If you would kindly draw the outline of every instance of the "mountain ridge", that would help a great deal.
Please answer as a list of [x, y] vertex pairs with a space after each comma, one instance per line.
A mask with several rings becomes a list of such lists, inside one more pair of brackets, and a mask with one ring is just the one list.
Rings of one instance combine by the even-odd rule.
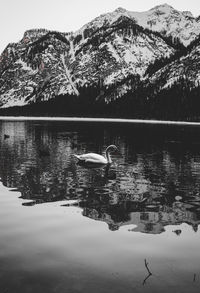
[[[18, 106], [24, 106], [35, 103], [50, 102], [56, 99], [57, 103], [62, 100], [67, 108], [68, 115], [73, 102], [90, 107], [91, 102], [97, 112], [99, 107], [104, 109], [105, 105], [100, 107], [98, 103], [113, 104], [120, 98], [120, 103], [126, 103], [126, 95], [131, 96], [134, 101], [134, 95], [139, 96], [143, 95], [141, 100], [152, 98], [175, 85], [179, 87], [179, 75], [190, 83], [190, 90], [199, 86], [199, 65], [200, 61], [199, 46], [200, 23], [198, 18], [194, 18], [191, 13], [185, 11], [181, 12], [166, 4], [155, 7], [145, 12], [130, 12], [123, 8], [118, 8], [112, 12], [99, 16], [75, 32], [65, 33], [43, 29], [35, 29], [26, 31], [22, 39], [17, 43], [10, 43], [3, 52], [0, 58], [0, 109]], [[168, 30], [165, 29], [168, 24]], [[192, 24], [193, 29], [191, 34]]]

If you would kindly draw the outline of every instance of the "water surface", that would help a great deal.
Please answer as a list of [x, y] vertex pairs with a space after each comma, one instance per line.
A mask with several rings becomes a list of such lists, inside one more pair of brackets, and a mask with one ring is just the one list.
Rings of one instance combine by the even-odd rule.
[[[117, 123], [91, 123], [55, 121], [0, 121], [0, 244], [0, 292], [61, 292], [162, 292], [199, 292], [200, 278], [200, 255], [199, 250], [200, 234], [198, 229], [200, 222], [200, 128], [184, 126], [129, 125]], [[73, 154], [91, 152], [103, 153], [109, 144], [116, 144], [121, 152], [113, 155], [113, 162], [110, 168], [92, 169], [77, 165]]]

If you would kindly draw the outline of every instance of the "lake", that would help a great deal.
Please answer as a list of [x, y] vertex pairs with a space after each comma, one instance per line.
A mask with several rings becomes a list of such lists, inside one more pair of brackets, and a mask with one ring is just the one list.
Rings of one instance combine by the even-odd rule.
[[[56, 121], [12, 121], [0, 120], [0, 127], [0, 293], [7, 293], [52, 293], [85, 292], [89, 293], [154, 292], [199, 292], [200, 284], [200, 234], [199, 230], [200, 218], [200, 127], [177, 125], [142, 125], [138, 124]], [[113, 164], [108, 168], [88, 168], [78, 165], [74, 155], [90, 152], [104, 153], [109, 144], [115, 144], [120, 151], [112, 154]]]

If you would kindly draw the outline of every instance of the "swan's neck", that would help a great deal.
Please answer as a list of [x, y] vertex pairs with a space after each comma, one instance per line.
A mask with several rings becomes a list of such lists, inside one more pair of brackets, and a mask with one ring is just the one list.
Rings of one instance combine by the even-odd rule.
[[106, 158], [108, 163], [110, 164], [112, 161], [108, 150], [106, 150]]

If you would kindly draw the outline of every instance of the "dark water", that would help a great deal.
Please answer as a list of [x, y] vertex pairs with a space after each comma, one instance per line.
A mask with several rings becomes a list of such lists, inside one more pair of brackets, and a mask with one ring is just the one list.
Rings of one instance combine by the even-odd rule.
[[[200, 128], [195, 127], [155, 126], [87, 123], [20, 121], [0, 121], [0, 211], [0, 293], [32, 292], [73, 292], [162, 292], [199, 292], [200, 282], [200, 234], [198, 229], [200, 222]], [[117, 145], [120, 153], [112, 155], [113, 162], [110, 168], [92, 169], [77, 165], [73, 154], [92, 152], [103, 153], [109, 144]]]

